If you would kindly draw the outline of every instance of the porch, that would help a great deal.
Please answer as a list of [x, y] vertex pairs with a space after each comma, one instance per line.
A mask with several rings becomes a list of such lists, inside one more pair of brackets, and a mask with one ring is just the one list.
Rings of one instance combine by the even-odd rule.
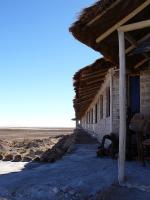
[[[132, 1], [128, 0], [124, 1], [120, 0], [108, 1], [110, 0], [101, 0], [96, 3], [92, 6], [84, 10], [79, 18], [73, 25], [70, 29], [73, 34], [77, 39], [96, 50], [103, 54], [106, 59], [116, 64], [119, 70], [119, 148], [118, 171], [118, 179], [120, 184], [124, 184], [126, 173], [125, 175], [126, 134], [126, 116], [128, 103], [129, 103], [142, 114], [149, 118], [150, 114], [150, 91], [149, 82], [144, 84], [144, 80], [141, 76], [140, 83], [140, 94], [139, 101], [141, 102], [136, 102], [137, 99], [133, 97], [133, 101], [127, 102], [127, 88], [126, 73], [135, 73], [133, 74], [139, 73], [142, 77], [143, 72], [148, 73], [144, 70], [149, 70], [149, 62], [150, 58], [149, 51], [150, 53], [149, 44], [150, 34], [149, 30], [150, 24], [149, 14], [150, 6], [150, 0], [136, 0]], [[135, 107], [134, 101], [138, 105]]]

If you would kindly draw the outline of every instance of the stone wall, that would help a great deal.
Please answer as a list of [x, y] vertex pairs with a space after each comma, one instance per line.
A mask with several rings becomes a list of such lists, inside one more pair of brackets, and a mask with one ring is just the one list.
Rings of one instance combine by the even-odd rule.
[[119, 132], [119, 72], [115, 72], [117, 73], [114, 73], [113, 77], [112, 81], [113, 79], [112, 90], [112, 105], [113, 103], [112, 110], [112, 132], [116, 134], [120, 133]]
[[[119, 87], [118, 72], [113, 71], [113, 69], [111, 69], [106, 76], [105, 80], [103, 84], [100, 88], [96, 96], [93, 100], [93, 101], [87, 110], [87, 111], [81, 120], [81, 125], [84, 129], [97, 138], [99, 139], [97, 140], [101, 140], [104, 135], [109, 134], [113, 132], [118, 134], [119, 124]], [[99, 105], [98, 106], [97, 124], [96, 122], [92, 124], [86, 123], [86, 116], [88, 112], [92, 109], [94, 109], [94, 118], [95, 116], [95, 104]], [[110, 111], [111, 112], [109, 117], [106, 117], [106, 88], [109, 87], [110, 87], [110, 94], [111, 94], [110, 98], [110, 102], [111, 106]], [[103, 117], [104, 118], [100, 119], [100, 96], [103, 95]]]
[[141, 71], [140, 76], [140, 112], [147, 116], [150, 116], [150, 69], [146, 69], [148, 70]]

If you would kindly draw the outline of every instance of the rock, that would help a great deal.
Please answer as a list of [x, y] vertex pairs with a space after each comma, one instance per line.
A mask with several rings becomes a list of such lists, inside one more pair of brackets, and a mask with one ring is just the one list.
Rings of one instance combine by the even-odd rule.
[[4, 155], [0, 154], [0, 160], [3, 160], [3, 156]]
[[15, 155], [13, 160], [14, 162], [18, 162], [22, 160], [22, 159], [21, 155], [17, 154], [19, 155]]
[[33, 149], [29, 149], [27, 156], [34, 158], [35, 156], [35, 151]]
[[72, 143], [67, 150], [67, 153], [71, 153], [74, 149], [75, 148], [75, 144], [73, 143]]
[[11, 154], [5, 154], [4, 157], [3, 161], [12, 161], [13, 159], [13, 155]]
[[34, 161], [36, 162], [40, 162], [40, 157], [35, 157]]
[[59, 192], [58, 188], [55, 187], [51, 190], [56, 194]]
[[75, 195], [76, 192], [74, 190], [70, 190], [69, 193], [71, 195]]
[[73, 148], [75, 141], [75, 135], [73, 134], [71, 135], [66, 135], [61, 138], [58, 143], [53, 146], [52, 149], [48, 149], [47, 151], [42, 154], [44, 155], [42, 155], [40, 160], [43, 162], [54, 162], [59, 159], [65, 154], [73, 150]]
[[29, 162], [33, 159], [31, 157], [25, 156], [22, 158], [23, 163], [24, 162]]
[[40, 155], [44, 153], [43, 150], [36, 149], [38, 150], [35, 151], [35, 155]]

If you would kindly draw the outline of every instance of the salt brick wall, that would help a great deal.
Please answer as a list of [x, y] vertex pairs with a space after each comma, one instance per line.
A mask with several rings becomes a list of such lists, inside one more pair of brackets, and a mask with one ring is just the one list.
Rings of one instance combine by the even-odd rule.
[[117, 72], [115, 72], [113, 76], [112, 92], [112, 132], [118, 135], [119, 131], [119, 73]]
[[[98, 122], [95, 124], [86, 124], [86, 115], [82, 117], [81, 123], [82, 127], [88, 132], [94, 136], [101, 140], [104, 135], [112, 132], [118, 135], [119, 133], [119, 76], [118, 72], [114, 72], [112, 78], [112, 129], [111, 131], [110, 121], [110, 117], [106, 117], [106, 88], [110, 83], [110, 77], [108, 74], [105, 81], [103, 85], [100, 89], [97, 96], [95, 98], [90, 106], [87, 111], [95, 107], [95, 104], [98, 103]], [[150, 69], [146, 69], [148, 70], [141, 71], [140, 76], [140, 112], [144, 114], [145, 115], [150, 116]], [[103, 95], [103, 115], [104, 115], [103, 119], [100, 119], [100, 103], [99, 101], [100, 95]]]
[[[107, 75], [103, 85], [102, 86], [98, 92], [97, 96], [95, 98], [89, 107], [87, 111], [87, 113], [90, 109], [94, 108], [94, 118], [95, 116], [95, 105], [97, 102], [98, 106], [98, 120], [96, 124], [86, 124], [86, 113], [81, 120], [81, 124], [84, 129], [92, 135], [99, 139], [100, 140], [102, 139], [104, 135], [109, 134], [112, 132], [118, 134], [119, 126], [119, 85], [118, 72], [114, 72], [112, 79], [112, 119], [113, 117], [112, 124], [112, 131], [111, 128], [111, 124], [110, 117], [106, 117], [106, 89], [110, 84], [110, 73]], [[99, 98], [100, 100], [100, 95], [103, 95], [103, 119], [100, 119], [100, 103]]]
[[150, 116], [150, 69], [146, 70], [145, 70], [140, 73], [140, 112], [147, 116]]

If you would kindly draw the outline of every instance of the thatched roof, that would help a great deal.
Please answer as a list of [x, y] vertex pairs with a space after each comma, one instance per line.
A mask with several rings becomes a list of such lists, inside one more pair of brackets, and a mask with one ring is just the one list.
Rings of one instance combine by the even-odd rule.
[[[111, 34], [101, 41], [99, 43], [97, 39], [109, 29], [114, 26], [118, 22], [119, 22], [128, 15], [134, 11], [138, 7], [145, 2], [150, 2], [149, 0], [99, 0], [93, 5], [89, 7], [84, 9], [76, 22], [69, 29], [72, 33], [74, 37], [83, 43], [91, 47], [95, 50], [101, 53], [108, 59], [113, 63], [118, 64], [118, 37], [117, 30], [113, 31]], [[147, 36], [149, 33], [149, 28], [137, 31], [130, 32], [130, 36], [126, 41], [126, 50], [133, 45], [134, 41], [141, 41], [143, 37]], [[143, 20], [149, 19], [150, 6], [146, 6], [142, 11], [126, 22], [127, 23], [134, 23]], [[137, 58], [134, 54], [133, 56], [127, 57], [126, 61], [129, 68], [137, 65], [137, 63], [145, 58], [142, 54]], [[130, 38], [132, 38], [132, 43]]]
[[74, 106], [76, 113], [76, 117], [77, 119], [81, 119], [87, 109], [95, 96], [100, 88], [103, 82], [109, 68], [113, 67], [113, 65], [109, 62], [102, 58], [100, 59], [99, 59], [94, 63], [81, 69], [75, 74], [73, 78], [74, 80], [74, 88], [76, 95], [74, 100]]
[[[119, 52], [118, 41], [118, 36], [116, 24], [121, 21], [136, 10], [139, 10], [139, 6], [142, 5], [142, 9], [129, 19], [122, 23], [123, 25], [137, 22], [149, 19], [150, 7], [150, 0], [99, 0], [93, 5], [89, 7], [84, 9], [76, 22], [69, 29], [72, 33], [74, 37], [83, 43], [97, 51], [101, 53], [106, 58], [97, 60], [94, 64], [88, 66], [80, 70], [75, 74], [74, 79], [74, 86], [76, 94], [74, 101], [74, 106], [76, 113], [76, 118], [79, 119], [82, 117], [97, 93], [102, 83], [107, 72], [110, 67], [118, 65], [119, 61], [118, 56]], [[134, 49], [138, 48], [144, 41], [149, 41], [150, 37], [150, 33], [148, 28], [147, 28], [136, 31], [134, 31], [125, 34], [125, 40], [126, 65], [128, 69], [133, 70], [140, 70], [147, 65], [148, 60], [149, 62], [149, 55], [147, 51], [146, 53], [142, 50], [138, 55], [134, 53]], [[116, 27], [112, 32], [101, 40], [98, 39], [103, 36], [108, 30], [112, 29], [112, 27]]]

